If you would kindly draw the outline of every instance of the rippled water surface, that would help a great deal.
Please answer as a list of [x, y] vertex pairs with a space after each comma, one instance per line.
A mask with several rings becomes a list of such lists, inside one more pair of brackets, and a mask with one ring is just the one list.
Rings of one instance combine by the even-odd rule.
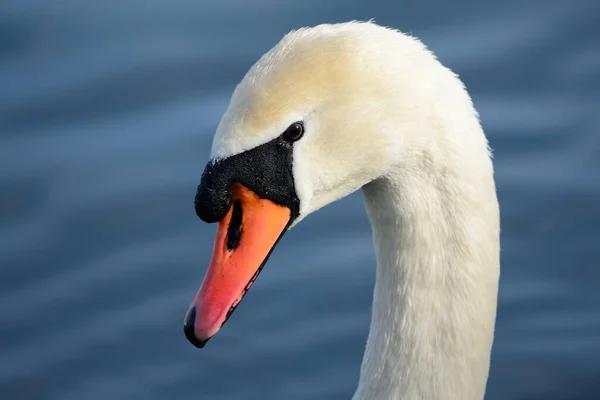
[[368, 327], [375, 263], [369, 225], [358, 193], [311, 216], [283, 239], [240, 309], [204, 351], [193, 349], [182, 334], [182, 318], [205, 272], [215, 227], [202, 224], [194, 215], [192, 199], [209, 150], [210, 140], [235, 84], [258, 57], [294, 27], [369, 17], [421, 37], [448, 66], [459, 72], [471, 92], [495, 152], [498, 190], [502, 208], [503, 233], [502, 274], [496, 339], [487, 400], [575, 400], [600, 398], [600, 93], [600, 4], [596, 1], [506, 1], [502, 2], [316, 1], [61, 1], [3, 0], [0, 13], [0, 399], [349, 399], [355, 388]]

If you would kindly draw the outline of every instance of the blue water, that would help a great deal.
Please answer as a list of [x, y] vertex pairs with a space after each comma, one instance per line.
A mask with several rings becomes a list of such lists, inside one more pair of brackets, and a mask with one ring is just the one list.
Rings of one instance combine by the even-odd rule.
[[193, 212], [193, 196], [209, 151], [210, 140], [233, 88], [252, 63], [290, 29], [319, 23], [371, 18], [421, 37], [445, 63], [460, 74], [472, 94], [495, 152], [498, 190], [502, 208], [502, 274], [497, 328], [487, 400], [565, 400], [600, 399], [600, 29], [600, 1], [583, 1], [341, 1], [156, 1], [2, 0], [0, 11], [0, 399], [219, 399], [349, 399], [355, 388], [368, 327], [375, 264], [369, 225], [358, 193], [310, 216], [283, 239], [245, 301], [216, 338], [202, 352], [190, 346], [182, 332], [183, 316], [205, 272], [215, 227], [201, 223]]

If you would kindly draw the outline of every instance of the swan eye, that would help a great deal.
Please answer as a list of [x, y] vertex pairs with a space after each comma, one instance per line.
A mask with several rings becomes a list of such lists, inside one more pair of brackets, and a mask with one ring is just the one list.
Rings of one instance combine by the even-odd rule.
[[295, 122], [286, 129], [282, 135], [283, 139], [287, 141], [288, 142], [294, 142], [298, 140], [303, 137], [304, 131], [304, 126], [302, 122]]

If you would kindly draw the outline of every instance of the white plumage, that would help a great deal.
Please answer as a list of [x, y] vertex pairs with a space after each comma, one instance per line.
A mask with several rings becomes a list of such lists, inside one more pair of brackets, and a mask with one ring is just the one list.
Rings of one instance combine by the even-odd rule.
[[297, 222], [312, 212], [362, 187], [372, 227], [377, 259], [372, 321], [355, 400], [399, 399], [406, 400], [481, 400], [484, 396], [489, 367], [495, 320], [499, 272], [499, 212], [488, 145], [470, 98], [457, 76], [439, 63], [419, 40], [369, 22], [353, 22], [299, 29], [287, 35], [252, 67], [237, 88], [214, 137], [212, 158], [228, 157], [272, 140], [294, 121], [305, 121], [306, 134], [293, 148], [293, 174], [301, 208]]

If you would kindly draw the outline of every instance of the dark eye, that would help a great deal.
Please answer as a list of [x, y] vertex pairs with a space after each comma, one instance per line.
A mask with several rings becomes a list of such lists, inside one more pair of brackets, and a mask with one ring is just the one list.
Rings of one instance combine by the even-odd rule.
[[289, 142], [294, 142], [298, 140], [303, 136], [304, 132], [304, 126], [302, 122], [296, 122], [294, 123], [288, 127], [282, 135], [283, 139]]

